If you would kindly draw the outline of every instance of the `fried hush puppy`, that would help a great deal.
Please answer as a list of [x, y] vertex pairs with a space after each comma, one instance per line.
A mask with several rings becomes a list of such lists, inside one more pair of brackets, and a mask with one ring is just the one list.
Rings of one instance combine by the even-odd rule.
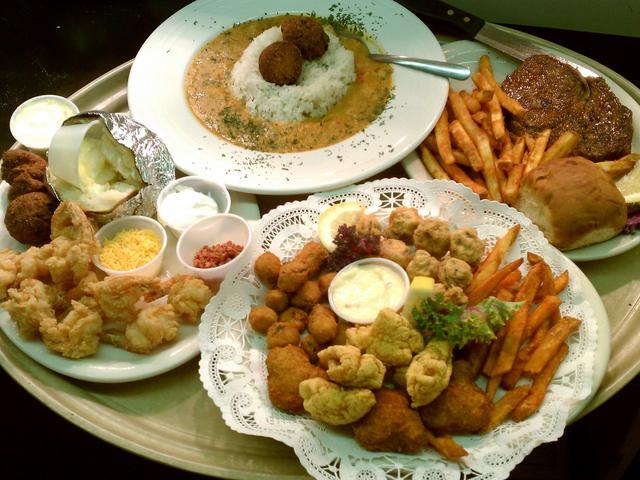
[[318, 354], [323, 348], [312, 335], [308, 334], [301, 338], [300, 342], [300, 346], [305, 352], [308, 355], [311, 362], [316, 363], [318, 360]]
[[266, 334], [269, 328], [278, 321], [278, 314], [271, 308], [265, 305], [252, 308], [249, 314], [248, 319], [251, 326], [254, 330], [260, 333]]
[[58, 203], [49, 194], [42, 192], [31, 192], [19, 196], [9, 203], [5, 217], [5, 225], [10, 235], [15, 239], [24, 244], [35, 246], [41, 246], [49, 242], [51, 234], [51, 219]]
[[1, 179], [12, 185], [17, 175], [25, 174], [34, 179], [44, 181], [45, 174], [47, 163], [45, 159], [34, 153], [26, 150], [18, 149], [13, 149], [3, 152], [0, 170]]
[[279, 313], [284, 311], [289, 305], [289, 298], [287, 294], [277, 289], [272, 289], [266, 292], [265, 299], [265, 305], [269, 307], [275, 311]]
[[300, 331], [304, 329], [308, 321], [308, 317], [307, 313], [303, 310], [299, 308], [295, 307], [289, 307], [279, 314], [278, 321], [285, 323], [290, 323], [296, 327]]
[[296, 83], [300, 75], [303, 64], [303, 57], [299, 48], [293, 43], [289, 41], [278, 41], [269, 45], [261, 52], [258, 62], [259, 71], [265, 81], [281, 86], [286, 85], [292, 85]]
[[287, 293], [295, 293], [309, 278], [309, 270], [306, 264], [299, 260], [295, 259], [283, 264], [277, 279], [277, 287], [278, 289]]
[[269, 350], [266, 359], [266, 363], [268, 375], [268, 392], [270, 400], [274, 406], [286, 412], [294, 414], [304, 412], [303, 399], [299, 393], [299, 386], [302, 381], [316, 377], [328, 379], [324, 370], [310, 363], [309, 358], [301, 348], [293, 345], [288, 345], [283, 347], [277, 347]]
[[300, 331], [296, 326], [291, 323], [280, 322], [276, 322], [269, 327], [267, 331], [267, 348], [271, 349], [277, 347], [282, 347], [288, 345], [298, 345], [300, 342]]
[[284, 41], [290, 42], [296, 45], [300, 50], [302, 57], [306, 60], [312, 60], [320, 57], [326, 52], [329, 42], [329, 38], [323, 28], [321, 23], [315, 18], [304, 16], [295, 16], [285, 20], [281, 25], [282, 36]]
[[380, 242], [379, 251], [380, 257], [385, 258], [394, 262], [405, 268], [407, 267], [412, 258], [412, 254], [410, 249], [402, 240], [386, 238]]
[[450, 237], [449, 226], [446, 221], [434, 218], [423, 218], [420, 222], [413, 235], [413, 241], [416, 249], [420, 249], [425, 250], [433, 256], [437, 258], [441, 258], [448, 252], [450, 245]]
[[291, 300], [292, 305], [307, 311], [311, 310], [313, 306], [319, 303], [323, 296], [321, 289], [320, 289], [318, 281], [310, 281], [312, 280], [306, 282], [296, 291]]
[[322, 304], [318, 304], [314, 306], [309, 315], [308, 326], [309, 333], [321, 344], [326, 344], [332, 341], [336, 336], [338, 332], [338, 325], [334, 312], [327, 306]]
[[401, 391], [383, 388], [375, 392], [376, 403], [366, 416], [353, 425], [354, 435], [359, 444], [368, 450], [375, 451], [391, 451], [403, 453], [415, 453], [428, 446], [428, 433], [417, 411], [410, 408], [408, 396]]
[[298, 252], [294, 258], [294, 260], [302, 262], [307, 266], [309, 277], [313, 277], [318, 274], [324, 265], [328, 257], [329, 253], [325, 247], [321, 243], [314, 241], [310, 241], [304, 245], [304, 247]]
[[267, 286], [271, 288], [275, 286], [278, 280], [281, 268], [281, 261], [276, 255], [268, 251], [260, 255], [254, 262], [254, 272], [260, 281]]
[[486, 426], [489, 421], [492, 406], [484, 391], [472, 381], [470, 364], [463, 360], [456, 360], [453, 365], [453, 373], [449, 384], [436, 399], [419, 409], [420, 414], [425, 425], [437, 433], [448, 434], [463, 434], [476, 433]]
[[8, 192], [8, 198], [10, 202], [17, 198], [19, 196], [27, 193], [36, 192], [47, 192], [47, 186], [45, 182], [40, 179], [34, 178], [28, 173], [24, 172], [15, 176]]
[[336, 276], [337, 272], [330, 272], [322, 274], [318, 278], [318, 284], [321, 292], [323, 296], [327, 294], [331, 283], [334, 277]]

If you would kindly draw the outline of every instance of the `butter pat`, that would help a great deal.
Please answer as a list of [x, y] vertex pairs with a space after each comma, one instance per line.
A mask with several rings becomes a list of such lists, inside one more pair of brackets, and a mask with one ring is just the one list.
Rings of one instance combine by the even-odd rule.
[[51, 184], [61, 200], [77, 201], [86, 212], [108, 212], [141, 189], [144, 185], [135, 163], [135, 159], [132, 151], [115, 140], [101, 119], [85, 124], [63, 126], [54, 135], [49, 152], [49, 168]]

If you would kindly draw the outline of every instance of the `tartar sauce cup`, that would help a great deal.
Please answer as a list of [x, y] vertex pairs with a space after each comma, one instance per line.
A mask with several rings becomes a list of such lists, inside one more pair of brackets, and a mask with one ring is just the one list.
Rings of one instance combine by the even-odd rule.
[[13, 137], [26, 148], [37, 154], [44, 155], [49, 147], [53, 136], [66, 119], [79, 113], [79, 108], [70, 100], [64, 97], [56, 95], [41, 95], [28, 99], [15, 109], [10, 119], [10, 130]]
[[[204, 217], [219, 213], [228, 213], [231, 206], [231, 200], [229, 192], [224, 184], [203, 176], [185, 176], [172, 181], [163, 188], [159, 194], [156, 201], [157, 217], [161, 224], [165, 225], [177, 238], [194, 222]], [[196, 208], [192, 208], [185, 200], [186, 196], [181, 199], [173, 194], [184, 187], [192, 188], [195, 192], [208, 196], [214, 201], [217, 207], [217, 211], [209, 211], [208, 204], [204, 202]]]
[[96, 233], [96, 238], [100, 244], [101, 249], [106, 241], [114, 238], [121, 230], [138, 229], [146, 229], [150, 230], [160, 239], [161, 247], [158, 253], [150, 260], [145, 264], [135, 269], [123, 270], [116, 270], [109, 268], [102, 264], [99, 254], [92, 257], [94, 264], [107, 275], [111, 276], [128, 275], [159, 276], [162, 270], [163, 260], [167, 245], [167, 233], [163, 226], [155, 220], [149, 217], [136, 215], [121, 217], [106, 224], [99, 229]]
[[[251, 251], [252, 229], [248, 222], [238, 215], [226, 213], [209, 216], [199, 220], [186, 229], [177, 242], [176, 252], [178, 259], [182, 266], [188, 273], [197, 276], [206, 281], [221, 281], [231, 269], [245, 260]], [[232, 242], [243, 247], [241, 252], [234, 258], [220, 266], [209, 268], [198, 268], [193, 265], [193, 260], [196, 253], [204, 247], [224, 243], [228, 241]]]
[[407, 299], [410, 288], [410, 281], [407, 273], [400, 265], [388, 259], [377, 257], [369, 257], [354, 262], [346, 266], [337, 273], [330, 285], [328, 292], [328, 297], [330, 305], [335, 314], [349, 322], [359, 324], [370, 324], [374, 322], [380, 310], [388, 308], [398, 311], [402, 308]]

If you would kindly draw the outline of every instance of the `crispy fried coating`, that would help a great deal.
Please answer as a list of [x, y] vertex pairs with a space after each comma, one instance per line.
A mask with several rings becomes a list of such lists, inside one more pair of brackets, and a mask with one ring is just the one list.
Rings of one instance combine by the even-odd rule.
[[287, 41], [277, 41], [264, 48], [259, 57], [258, 62], [259, 70], [264, 80], [279, 86], [286, 85], [294, 85], [297, 81], [302, 70], [303, 62], [303, 58], [300, 49], [294, 43]]
[[456, 287], [460, 287], [463, 291], [470, 285], [473, 278], [472, 268], [464, 261], [457, 258], [447, 257], [440, 263], [438, 271], [438, 278], [447, 288]]
[[324, 265], [327, 259], [329, 254], [326, 248], [320, 243], [316, 241], [310, 241], [304, 245], [302, 249], [298, 252], [294, 258], [294, 260], [302, 262], [307, 266], [309, 277], [313, 277], [318, 274]]
[[327, 369], [327, 374], [332, 381], [344, 386], [374, 389], [381, 388], [385, 375], [386, 369], [382, 362], [374, 356], [369, 354], [362, 354], [358, 348], [350, 345], [335, 345], [318, 352], [319, 363], [323, 368]]
[[201, 279], [185, 275], [176, 277], [172, 280], [168, 295], [168, 303], [173, 306], [175, 313], [180, 321], [189, 324], [197, 324], [204, 309], [209, 302], [213, 295], [212, 291]]
[[356, 223], [356, 232], [360, 235], [367, 235], [380, 236], [382, 233], [382, 228], [380, 222], [376, 216], [372, 214], [362, 214]]
[[483, 255], [485, 247], [485, 241], [479, 238], [475, 229], [468, 227], [464, 227], [452, 232], [450, 238], [450, 255], [453, 257], [464, 261], [473, 267], [478, 265]]
[[295, 259], [282, 265], [277, 280], [277, 288], [288, 293], [292, 293], [298, 290], [309, 278], [309, 269], [307, 264], [299, 260]]
[[411, 260], [413, 255], [408, 245], [404, 242], [402, 240], [390, 238], [385, 238], [380, 242], [379, 251], [379, 256], [397, 263], [405, 269]]
[[291, 42], [297, 46], [300, 50], [302, 57], [307, 60], [315, 59], [320, 57], [326, 52], [329, 42], [329, 38], [318, 19], [306, 16], [294, 16], [284, 20], [281, 26], [283, 40]]
[[475, 384], [470, 377], [470, 365], [465, 360], [458, 360], [454, 362], [453, 373], [449, 384], [436, 399], [419, 409], [423, 421], [427, 428], [442, 434], [465, 434], [478, 432], [488, 424], [492, 406], [484, 391]]
[[421, 333], [414, 329], [409, 321], [391, 309], [386, 308], [381, 310], [373, 324], [349, 328], [346, 332], [347, 343], [375, 356], [387, 366], [404, 366], [410, 363], [414, 353], [420, 352], [424, 347], [424, 341]]
[[448, 252], [450, 245], [450, 236], [449, 225], [446, 221], [435, 218], [423, 218], [414, 232], [413, 239], [416, 249], [420, 249], [425, 250], [433, 256], [437, 258], [441, 258]]
[[7, 292], [8, 299], [0, 305], [3, 308], [8, 312], [15, 323], [21, 336], [27, 339], [37, 338], [39, 335], [39, 329], [40, 323], [44, 318], [55, 317], [55, 313], [53, 307], [53, 292], [52, 288], [39, 280], [27, 278], [21, 281], [18, 288], [10, 288]]
[[401, 391], [384, 388], [375, 392], [376, 403], [367, 415], [353, 426], [354, 435], [359, 444], [370, 451], [388, 451], [404, 453], [415, 453], [425, 448], [428, 444], [427, 430], [423, 424], [417, 411], [409, 408], [409, 398]]
[[312, 309], [314, 305], [318, 304], [321, 300], [323, 295], [318, 282], [313, 280], [308, 280], [298, 289], [291, 299], [291, 304], [294, 306], [302, 309], [308, 311]]
[[332, 310], [327, 306], [323, 304], [318, 304], [314, 306], [309, 315], [308, 322], [308, 329], [310, 334], [321, 344], [326, 344], [332, 341], [336, 337], [338, 330], [338, 324], [335, 316]]
[[260, 333], [266, 334], [269, 328], [278, 321], [278, 315], [273, 309], [265, 305], [253, 307], [248, 316], [248, 320], [252, 328], [256, 331]]
[[288, 345], [283, 347], [277, 347], [269, 350], [266, 359], [266, 363], [268, 375], [268, 392], [270, 400], [274, 406], [288, 413], [300, 413], [304, 411], [302, 398], [299, 393], [299, 386], [302, 381], [317, 377], [327, 379], [326, 371], [310, 363], [309, 358], [301, 348], [293, 345]]
[[440, 262], [434, 257], [424, 250], [417, 250], [406, 268], [407, 273], [411, 281], [417, 276], [423, 276], [430, 277], [434, 279], [438, 279], [438, 273]]
[[6, 212], [4, 222], [8, 232], [14, 238], [25, 245], [41, 246], [45, 244], [50, 240], [51, 232], [51, 225], [52, 217], [57, 205], [57, 201], [53, 199], [50, 195], [44, 192], [31, 192], [19, 196], [9, 203]]
[[300, 330], [290, 323], [276, 322], [270, 326], [267, 331], [267, 348], [282, 347], [289, 344], [297, 346], [300, 342]]
[[92, 285], [92, 293], [100, 308], [104, 321], [129, 323], [135, 320], [138, 314], [136, 303], [143, 297], [147, 300], [153, 300], [162, 296], [164, 292], [160, 279], [141, 276], [129, 275], [125, 276], [114, 276], [106, 277], [101, 281]]
[[314, 418], [330, 425], [344, 425], [352, 423], [360, 419], [369, 412], [376, 402], [375, 397], [372, 391], [364, 388], [343, 388], [336, 384], [322, 378], [311, 378], [300, 383], [299, 392], [304, 401], [302, 406]]
[[0, 171], [1, 178], [8, 183], [12, 184], [17, 176], [23, 173], [27, 173], [32, 178], [43, 181], [47, 164], [46, 160], [40, 156], [27, 150], [21, 149], [11, 149], [4, 152], [2, 156]]
[[19, 254], [9, 249], [2, 249], [0, 252], [0, 301], [7, 299], [7, 291], [16, 281], [18, 270], [17, 262], [19, 257]]
[[392, 210], [389, 216], [389, 223], [388, 228], [392, 233], [394, 238], [399, 239], [409, 244], [413, 244], [413, 235], [421, 220], [420, 216], [417, 209], [408, 207], [397, 207]]
[[300, 342], [300, 346], [305, 352], [309, 358], [312, 363], [316, 363], [318, 360], [318, 352], [323, 348], [312, 335], [308, 334], [301, 338]]
[[254, 263], [254, 271], [259, 280], [268, 287], [272, 288], [276, 285], [280, 271], [281, 265], [281, 261], [276, 255], [269, 251], [267, 251], [257, 257]]
[[308, 314], [303, 310], [296, 307], [289, 307], [279, 314], [278, 319], [279, 322], [290, 323], [294, 325], [298, 330], [302, 331], [306, 327], [308, 320]]
[[171, 305], [166, 304], [162, 305], [154, 305], [141, 309], [134, 321], [126, 326], [124, 337], [107, 339], [112, 343], [131, 352], [146, 354], [158, 347], [173, 340], [177, 337], [179, 324], [174, 310]]
[[265, 305], [269, 307], [275, 311], [279, 313], [284, 311], [289, 305], [289, 297], [286, 293], [281, 291], [277, 289], [270, 289], [265, 295]]
[[323, 274], [318, 277], [318, 284], [321, 292], [323, 296], [327, 295], [330, 285], [334, 277], [336, 276], [337, 272], [328, 272]]
[[416, 408], [427, 404], [432, 401], [445, 389], [449, 382], [452, 371], [452, 350], [450, 345], [447, 341], [431, 340], [422, 352], [414, 356], [406, 372], [406, 389], [412, 400], [411, 407]]
[[27, 193], [38, 192], [43, 192], [47, 193], [47, 186], [45, 182], [37, 178], [33, 178], [28, 172], [24, 172], [17, 175], [14, 179], [10, 187], [8, 194], [8, 198], [10, 202], [19, 196]]
[[445, 301], [451, 302], [458, 305], [466, 305], [468, 302], [468, 297], [460, 287], [456, 286], [448, 287], [441, 283], [436, 283], [433, 289], [432, 296], [442, 295]]

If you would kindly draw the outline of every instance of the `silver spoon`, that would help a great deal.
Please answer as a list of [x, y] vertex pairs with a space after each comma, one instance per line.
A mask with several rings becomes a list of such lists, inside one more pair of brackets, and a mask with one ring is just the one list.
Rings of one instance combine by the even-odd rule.
[[469, 68], [465, 66], [452, 63], [406, 56], [402, 55], [398, 55], [371, 53], [368, 45], [361, 36], [348, 30], [338, 28], [334, 25], [334, 29], [338, 35], [343, 37], [352, 38], [360, 42], [366, 49], [370, 58], [377, 62], [391, 63], [409, 67], [418, 70], [440, 76], [461, 80], [468, 79], [471, 73]]

